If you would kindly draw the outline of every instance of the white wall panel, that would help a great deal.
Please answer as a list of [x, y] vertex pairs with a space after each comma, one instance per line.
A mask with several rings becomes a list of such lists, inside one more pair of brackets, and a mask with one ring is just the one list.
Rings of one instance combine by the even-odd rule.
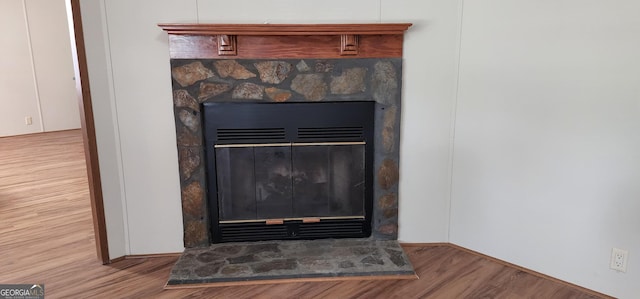
[[81, 7], [85, 47], [87, 59], [89, 81], [98, 151], [99, 162], [109, 253], [109, 257], [113, 259], [129, 254], [127, 218], [124, 185], [124, 178], [120, 148], [120, 140], [115, 98], [113, 92], [113, 84], [110, 49], [108, 39], [104, 6], [104, 0], [82, 0]]
[[320, 22], [327, 23], [379, 22], [380, 14], [380, 1], [360, 0], [347, 1], [337, 0], [327, 0], [320, 2], [312, 0], [284, 0], [266, 1], [244, 0], [227, 1], [221, 0], [197, 0], [199, 21], [203, 23], [245, 23], [249, 22], [256, 23], [316, 23]]
[[[35, 85], [33, 68], [24, 5], [22, 0], [2, 0], [0, 4], [0, 46], [0, 92], [0, 137], [5, 136], [33, 133], [41, 131], [36, 85]], [[26, 125], [24, 119], [28, 116], [32, 117], [33, 125]]]
[[448, 242], [450, 167], [449, 158], [451, 119], [455, 86], [455, 77], [457, 54], [458, 10], [458, 1], [442, 0], [421, 1], [405, 0], [382, 0], [382, 22], [410, 22], [414, 24], [406, 33], [404, 46], [402, 122], [401, 141], [401, 163], [399, 239], [406, 242]]
[[80, 128], [80, 119], [74, 77], [73, 61], [71, 55], [71, 48], [65, 3], [66, 0], [26, 0], [26, 5], [33, 51], [33, 58], [44, 127], [44, 131], [54, 131]]
[[[636, 298], [640, 291], [640, 259], [636, 258], [640, 250], [640, 154], [640, 58], [640, 21], [637, 17], [640, 5], [637, 1], [525, 1], [493, 0], [489, 1], [465, 1], [461, 47], [460, 84], [456, 124], [452, 207], [451, 242], [565, 280], [622, 298]], [[608, 268], [612, 246], [630, 250], [628, 273], [623, 275]]]
[[111, 0], [105, 2], [111, 54], [111, 58], [123, 170], [129, 240], [130, 254], [144, 254], [182, 251], [182, 222], [174, 122], [169, 61], [168, 40], [167, 34], [158, 27], [156, 23], [171, 22], [195, 22], [196, 16], [195, 1], [170, 0], [156, 1], [145, 1]]

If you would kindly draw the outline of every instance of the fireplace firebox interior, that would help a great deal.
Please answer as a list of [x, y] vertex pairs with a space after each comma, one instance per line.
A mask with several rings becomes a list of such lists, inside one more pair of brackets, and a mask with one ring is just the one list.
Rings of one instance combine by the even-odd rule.
[[368, 237], [371, 233], [373, 194], [373, 144], [375, 103], [371, 101], [356, 102], [272, 103], [203, 102], [203, 125], [206, 148], [207, 180], [211, 235], [214, 243], [237, 241], [252, 241], [282, 239], [304, 239]]

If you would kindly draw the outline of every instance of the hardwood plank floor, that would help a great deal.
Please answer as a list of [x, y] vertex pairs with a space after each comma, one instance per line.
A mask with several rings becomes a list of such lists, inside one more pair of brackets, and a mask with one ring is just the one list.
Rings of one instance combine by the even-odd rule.
[[163, 286], [177, 256], [130, 258], [105, 266], [97, 260], [93, 232], [81, 136], [79, 130], [0, 138], [0, 283], [45, 283], [46, 298], [603, 298], [587, 291], [533, 275], [466, 251], [448, 245], [430, 246], [407, 246], [406, 250], [419, 275], [420, 280], [357, 281], [300, 283], [231, 287], [164, 290]]

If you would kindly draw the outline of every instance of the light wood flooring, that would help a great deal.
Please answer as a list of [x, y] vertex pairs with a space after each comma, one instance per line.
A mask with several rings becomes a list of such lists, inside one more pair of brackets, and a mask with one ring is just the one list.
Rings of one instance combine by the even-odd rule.
[[0, 138], [0, 284], [15, 283], [45, 283], [46, 298], [313, 298], [602, 298], [596, 294], [549, 279], [545, 279], [481, 256], [447, 245], [406, 246], [406, 250], [419, 275], [419, 280], [402, 281], [398, 280], [295, 283], [250, 286], [164, 290], [164, 285], [177, 256], [130, 258], [104, 266], [97, 260], [93, 231], [80, 130], [67, 131]]

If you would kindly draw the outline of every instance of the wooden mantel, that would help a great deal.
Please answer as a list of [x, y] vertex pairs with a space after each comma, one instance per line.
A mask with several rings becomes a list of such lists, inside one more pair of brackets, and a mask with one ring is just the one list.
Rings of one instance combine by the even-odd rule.
[[401, 57], [402, 51], [403, 33], [413, 24], [407, 23], [373, 23], [371, 24], [158, 24], [162, 29], [168, 32], [169, 36], [171, 58], [177, 59], [186, 58], [208, 59], [219, 58], [254, 58], [378, 58]]
[[407, 23], [381, 23], [359, 24], [165, 24], [158, 25], [170, 34], [179, 35], [217, 35], [221, 34], [232, 35], [339, 35], [343, 34], [374, 35], [402, 34], [413, 24]]

